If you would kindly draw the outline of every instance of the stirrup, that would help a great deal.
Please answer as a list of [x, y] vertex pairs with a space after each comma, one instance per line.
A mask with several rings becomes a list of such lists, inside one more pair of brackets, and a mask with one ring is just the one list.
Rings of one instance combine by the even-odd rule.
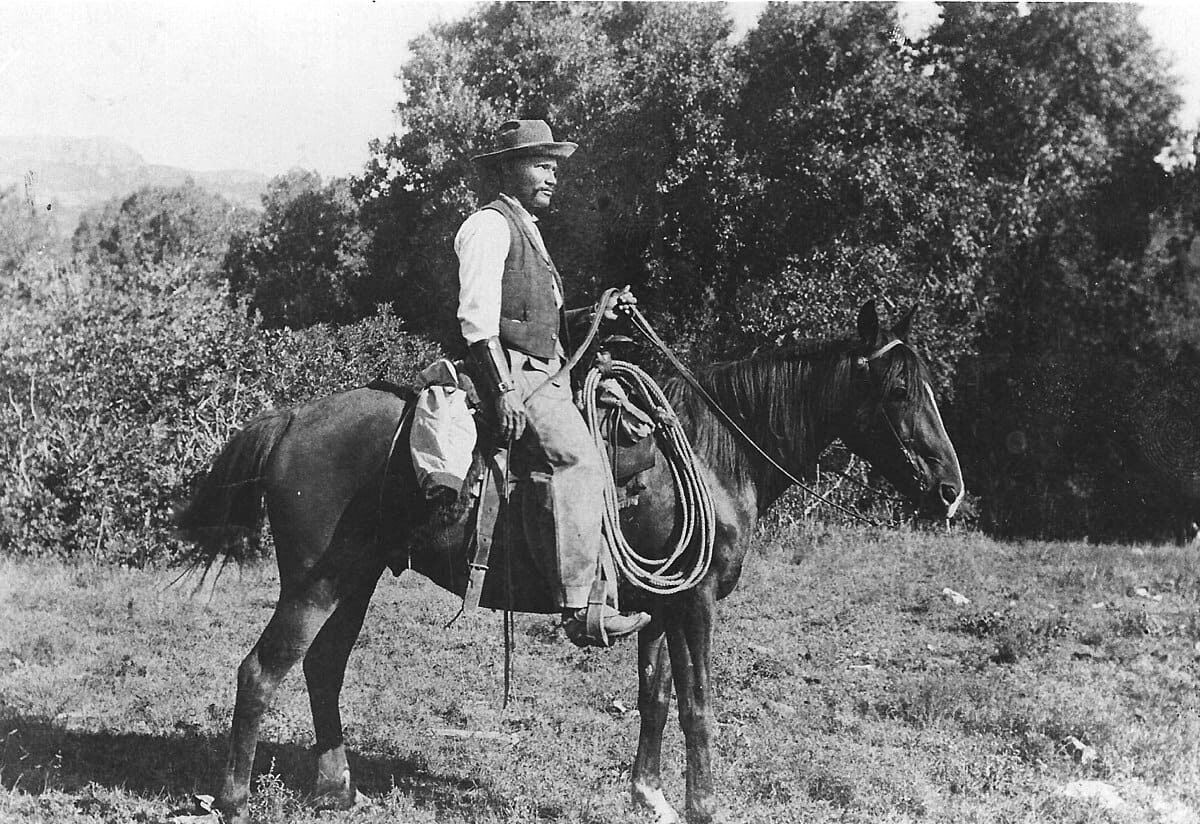
[[[623, 614], [607, 605], [605, 581], [597, 579], [590, 592], [588, 606], [576, 611], [563, 622], [564, 630], [572, 642], [581, 648], [590, 646], [605, 648], [612, 646], [613, 640], [638, 632], [651, 622], [651, 617], [645, 613]], [[621, 622], [620, 632], [610, 633], [605, 618], [605, 613], [611, 610], [608, 620]]]
[[[563, 626], [568, 638], [576, 645], [582, 647], [592, 646], [605, 648], [611, 646], [615, 640], [638, 632], [645, 628], [652, 620], [650, 615], [643, 613], [618, 613], [614, 611], [599, 620], [599, 625], [589, 633], [586, 614], [587, 608], [583, 608], [564, 619]], [[618, 625], [614, 632], [612, 624]]]
[[593, 645], [603, 647], [610, 647], [612, 642], [607, 633], [603, 618], [604, 609], [607, 599], [607, 587], [605, 581], [598, 575], [592, 585], [589, 595], [585, 618], [585, 639]]

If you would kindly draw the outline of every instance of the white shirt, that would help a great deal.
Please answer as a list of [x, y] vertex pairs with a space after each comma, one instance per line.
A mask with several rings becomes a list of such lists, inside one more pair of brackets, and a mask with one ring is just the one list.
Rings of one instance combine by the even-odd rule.
[[[494, 209], [483, 209], [471, 215], [461, 226], [455, 238], [454, 247], [459, 260], [459, 284], [458, 317], [462, 334], [468, 344], [499, 336], [499, 328], [503, 272], [511, 241], [508, 219]], [[500, 197], [525, 224], [539, 251], [546, 260], [550, 260], [537, 225], [537, 218], [531, 214], [514, 198], [501, 193]], [[557, 306], [562, 306], [562, 296], [556, 282], [552, 282]]]

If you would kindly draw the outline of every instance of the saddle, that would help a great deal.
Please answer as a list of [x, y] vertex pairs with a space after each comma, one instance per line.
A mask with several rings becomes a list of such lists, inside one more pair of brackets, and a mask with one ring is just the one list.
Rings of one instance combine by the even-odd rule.
[[[511, 455], [499, 445], [489, 406], [480, 402], [468, 365], [457, 361], [448, 368], [433, 365], [422, 373], [423, 378], [451, 375], [474, 409], [478, 437], [470, 464], [456, 501], [429, 503], [405, 550], [388, 559], [395, 575], [409, 566], [463, 598], [463, 610], [470, 611], [478, 606], [524, 612], [550, 613], [559, 610], [549, 596], [551, 583], [544, 581], [527, 548], [519, 513], [528, 472], [519, 453]], [[604, 411], [599, 420], [608, 462], [624, 507], [635, 502], [642, 488], [638, 475], [654, 466], [657, 452], [651, 417], [640, 407], [637, 393], [616, 378], [606, 378], [596, 400]], [[397, 459], [405, 455], [412, 420], [401, 424], [393, 450]], [[616, 572], [609, 563], [608, 580], [613, 583]], [[408, 476], [413, 467], [407, 465], [404, 474]]]

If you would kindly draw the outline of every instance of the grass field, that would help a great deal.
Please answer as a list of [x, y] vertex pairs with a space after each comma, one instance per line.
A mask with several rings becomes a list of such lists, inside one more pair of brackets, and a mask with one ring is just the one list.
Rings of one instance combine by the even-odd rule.
[[[1199, 822], [1200, 802], [1200, 555], [1188, 548], [994, 542], [975, 534], [808, 531], [778, 521], [764, 529], [737, 592], [723, 602], [713, 659], [719, 736], [715, 764], [719, 794], [730, 822]], [[372, 804], [346, 813], [315, 813], [303, 801], [312, 774], [310, 714], [298, 669], [286, 679], [264, 727], [252, 806], [258, 822], [637, 822], [649, 819], [627, 803], [628, 772], [637, 742], [635, 644], [600, 652], [574, 649], [546, 617], [518, 616], [513, 704], [501, 710], [503, 654], [500, 616], [486, 611], [445, 629], [457, 603], [423, 579], [388, 577], [380, 587], [351, 663], [343, 698], [352, 769]], [[228, 571], [213, 590], [169, 585], [175, 573], [6, 560], [0, 563], [0, 822], [160, 822], [196, 792], [215, 793], [232, 705], [235, 668], [269, 617], [276, 594], [273, 565]], [[672, 720], [663, 753], [667, 797], [682, 810], [682, 737]], [[958, 605], [942, 592], [948, 586], [971, 601]], [[491, 733], [473, 738], [448, 735], [446, 729]]]

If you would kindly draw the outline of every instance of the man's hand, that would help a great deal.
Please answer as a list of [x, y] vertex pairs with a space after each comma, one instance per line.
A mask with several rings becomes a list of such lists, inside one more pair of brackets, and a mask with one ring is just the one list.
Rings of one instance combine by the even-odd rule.
[[510, 440], [515, 441], [521, 438], [526, 425], [526, 414], [525, 407], [517, 391], [511, 390], [499, 394], [496, 403], [496, 416], [500, 429], [501, 437], [506, 441]]
[[637, 304], [637, 299], [632, 292], [630, 286], [626, 285], [618, 292], [612, 294], [601, 311], [605, 319], [610, 320], [616, 320], [618, 316], [617, 313], [623, 306], [632, 306]]
[[495, 418], [500, 437], [505, 441], [521, 438], [526, 422], [525, 408], [520, 396], [516, 391], [507, 355], [498, 336], [469, 343], [468, 348], [477, 377], [495, 393], [496, 398], [494, 406]]

